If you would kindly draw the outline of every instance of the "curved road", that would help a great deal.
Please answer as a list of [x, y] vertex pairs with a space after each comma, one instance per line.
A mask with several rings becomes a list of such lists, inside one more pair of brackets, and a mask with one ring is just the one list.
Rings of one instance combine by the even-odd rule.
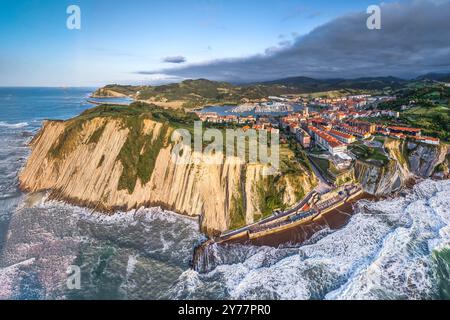
[[310, 163], [314, 173], [317, 177], [319, 181], [319, 183], [314, 190], [318, 193], [321, 194], [325, 193], [333, 189], [332, 185], [328, 183], [328, 181], [324, 178], [320, 172], [320, 171], [311, 160], [310, 157], [312, 157], [308, 155], [308, 159], [310, 160]]

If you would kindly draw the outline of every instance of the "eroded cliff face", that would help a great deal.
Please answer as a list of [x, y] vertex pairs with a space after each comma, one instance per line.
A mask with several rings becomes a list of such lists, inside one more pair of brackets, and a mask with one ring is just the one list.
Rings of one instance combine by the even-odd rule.
[[390, 160], [385, 166], [378, 166], [370, 163], [357, 160], [355, 164], [355, 174], [357, 179], [363, 186], [366, 192], [376, 195], [385, 195], [398, 190], [411, 178], [429, 178], [433, 173], [438, 165], [445, 161], [449, 148], [445, 145], [434, 146], [425, 144], [392, 139], [387, 139], [384, 145], [385, 149], [389, 156]]
[[[208, 164], [205, 158], [197, 164], [190, 163], [184, 164], [176, 163], [171, 155], [173, 145], [169, 139], [173, 130], [169, 125], [150, 119], [143, 119], [139, 130], [141, 136], [149, 138], [139, 148], [137, 158], [133, 158], [131, 140], [135, 140], [135, 127], [126, 126], [121, 118], [95, 117], [76, 125], [72, 122], [46, 121], [41, 131], [31, 142], [32, 153], [19, 176], [21, 188], [31, 192], [50, 190], [52, 197], [106, 212], [119, 209], [128, 210], [144, 206], [158, 206], [191, 216], [200, 216], [202, 229], [210, 234], [251, 223], [262, 216], [267, 209], [264, 204], [271, 194], [275, 193], [285, 206], [294, 205], [301, 195], [310, 191], [315, 183], [315, 176], [305, 170], [294, 177], [278, 177], [277, 182], [268, 183], [268, 178], [263, 175], [265, 168], [263, 164], [244, 164], [237, 158], [226, 158], [224, 164]], [[204, 157], [220, 157], [219, 154]]]
[[357, 160], [355, 164], [355, 174], [356, 178], [361, 184], [366, 192], [375, 195], [385, 195], [397, 190], [403, 185], [407, 178], [402, 174], [398, 164], [396, 161], [390, 161], [388, 165], [384, 166], [378, 166]]
[[411, 142], [408, 142], [406, 146], [408, 155], [408, 162], [411, 173], [412, 172], [418, 176], [423, 177], [430, 177], [433, 173], [438, 165], [444, 162], [449, 151], [447, 145], [441, 145], [437, 146]]

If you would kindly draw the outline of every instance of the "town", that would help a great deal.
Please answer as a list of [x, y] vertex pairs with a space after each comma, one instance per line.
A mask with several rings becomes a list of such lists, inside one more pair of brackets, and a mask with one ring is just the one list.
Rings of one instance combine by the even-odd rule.
[[[213, 241], [221, 243], [245, 241], [262, 237], [295, 227], [304, 223], [313, 221], [319, 217], [360, 196], [364, 191], [362, 187], [355, 179], [354, 163], [357, 159], [381, 167], [389, 163], [390, 157], [384, 145], [385, 139], [407, 140], [432, 145], [440, 145], [439, 138], [422, 135], [422, 129], [404, 126], [384, 125], [379, 119], [386, 118], [397, 119], [401, 115], [396, 111], [376, 108], [380, 102], [395, 101], [395, 97], [387, 96], [355, 95], [330, 99], [321, 98], [307, 99], [290, 96], [270, 97], [278, 109], [279, 103], [299, 106], [298, 111], [279, 113], [277, 109], [269, 110], [268, 114], [248, 114], [248, 110], [254, 110], [257, 103], [247, 104], [234, 108], [246, 114], [219, 114], [215, 112], [196, 112], [202, 121], [213, 126], [238, 127], [245, 131], [250, 129], [267, 131], [280, 133], [280, 143], [294, 143], [308, 159], [314, 172], [320, 181], [318, 186], [288, 210], [276, 210], [269, 216], [250, 225], [223, 233]], [[264, 102], [265, 107], [271, 104]]]
[[[300, 146], [311, 154], [322, 154], [332, 161], [337, 168], [345, 168], [350, 162], [358, 157], [358, 148], [375, 148], [384, 154], [379, 142], [384, 137], [403, 140], [408, 139], [431, 145], [439, 145], [440, 141], [438, 138], [423, 135], [421, 129], [403, 126], [385, 125], [381, 122], [376, 122], [377, 118], [387, 117], [395, 119], [399, 117], [399, 112], [390, 110], [380, 110], [376, 108], [380, 102], [395, 101], [396, 97], [386, 96], [356, 95], [337, 98], [318, 98], [310, 99], [286, 95], [281, 97], [269, 97], [275, 106], [273, 110], [277, 114], [272, 114], [269, 108], [267, 114], [248, 114], [248, 110], [254, 110], [257, 103], [250, 104], [246, 103], [233, 109], [233, 113], [239, 110], [245, 114], [227, 114], [221, 115], [216, 112], [196, 112], [201, 121], [216, 125], [231, 125], [240, 127], [245, 131], [249, 129], [262, 130], [273, 132], [280, 132], [282, 141], [291, 138], [295, 139]], [[278, 112], [280, 103], [300, 106], [302, 110], [282, 113]], [[264, 106], [270, 106], [269, 102], [264, 102]]]

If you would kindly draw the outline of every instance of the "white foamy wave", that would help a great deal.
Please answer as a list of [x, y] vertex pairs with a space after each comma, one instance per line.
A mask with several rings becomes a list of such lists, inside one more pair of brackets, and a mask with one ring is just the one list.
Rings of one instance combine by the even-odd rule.
[[127, 277], [131, 275], [134, 271], [136, 266], [137, 260], [137, 256], [133, 255], [130, 255], [128, 259], [126, 271], [127, 271]]
[[0, 121], [0, 127], [13, 128], [20, 128], [25, 127], [29, 125], [27, 122], [23, 122], [11, 124], [3, 121]]
[[[427, 299], [431, 298], [437, 290], [436, 283], [431, 275], [433, 267], [431, 257], [433, 251], [450, 245], [449, 227], [450, 215], [450, 185], [449, 181], [439, 183], [430, 181], [426, 181], [416, 186], [413, 193], [405, 197], [410, 200], [403, 214], [411, 220], [407, 226], [395, 228], [391, 235], [385, 240], [382, 249], [374, 260], [338, 290], [330, 294], [327, 298], [342, 299]], [[390, 202], [385, 204], [388, 211]]]
[[27, 260], [26, 260], [4, 268], [0, 268], [0, 300], [4, 300], [9, 299], [14, 295], [15, 291], [15, 280], [20, 276], [18, 275], [22, 273], [21, 268], [32, 265], [36, 259], [32, 258]]
[[124, 225], [124, 223], [135, 224], [137, 220], [144, 221], [148, 223], [155, 221], [155, 220], [162, 221], [169, 223], [175, 223], [181, 221], [194, 227], [198, 227], [197, 218], [185, 216], [169, 211], [163, 210], [158, 207], [146, 208], [142, 207], [138, 209], [127, 211], [119, 211], [112, 214], [106, 214], [94, 211], [90, 209], [76, 206], [60, 201], [48, 200], [45, 197], [37, 206], [44, 209], [54, 207], [64, 208], [73, 212], [75, 217], [100, 224], [113, 224]]

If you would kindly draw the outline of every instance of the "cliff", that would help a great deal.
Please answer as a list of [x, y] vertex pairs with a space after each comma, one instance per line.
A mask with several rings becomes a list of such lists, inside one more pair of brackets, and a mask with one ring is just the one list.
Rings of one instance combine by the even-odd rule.
[[284, 160], [294, 162], [288, 165], [297, 171], [293, 173], [267, 177], [263, 175], [264, 165], [243, 163], [236, 157], [226, 158], [224, 164], [208, 164], [207, 160], [221, 155], [201, 155], [202, 159], [199, 164], [180, 164], [173, 161], [171, 155], [173, 144], [170, 139], [173, 129], [182, 126], [188, 127], [192, 116], [179, 111], [162, 110], [154, 106], [144, 106], [135, 104], [130, 107], [101, 106], [88, 111], [76, 118], [66, 121], [46, 121], [30, 145], [32, 152], [25, 166], [19, 175], [20, 187], [24, 190], [32, 192], [50, 190], [51, 197], [106, 212], [110, 212], [119, 209], [128, 210], [144, 206], [160, 206], [190, 216], [201, 216], [201, 228], [209, 234], [242, 226], [268, 214], [277, 207], [287, 207], [292, 205], [313, 188], [316, 182], [316, 177], [291, 158]]
[[91, 97], [96, 98], [116, 97], [126, 97], [128, 96], [122, 93], [118, 92], [117, 92], [113, 90], [105, 88], [101, 88], [91, 95]]
[[383, 195], [391, 193], [401, 188], [409, 179], [420, 178], [430, 178], [438, 166], [444, 162], [449, 151], [447, 145], [441, 145], [437, 146], [414, 142], [391, 139], [386, 139], [384, 143], [384, 148], [390, 160], [384, 165], [377, 165], [364, 161], [357, 160], [355, 164], [355, 174], [357, 179], [363, 186], [366, 192], [376, 195]]
[[449, 152], [449, 148], [445, 145], [436, 146], [423, 144], [420, 143], [408, 142], [406, 148], [407, 146], [407, 154], [409, 167], [412, 172], [417, 175], [423, 177], [430, 177], [434, 172], [437, 166], [438, 166], [446, 161], [446, 158]]

